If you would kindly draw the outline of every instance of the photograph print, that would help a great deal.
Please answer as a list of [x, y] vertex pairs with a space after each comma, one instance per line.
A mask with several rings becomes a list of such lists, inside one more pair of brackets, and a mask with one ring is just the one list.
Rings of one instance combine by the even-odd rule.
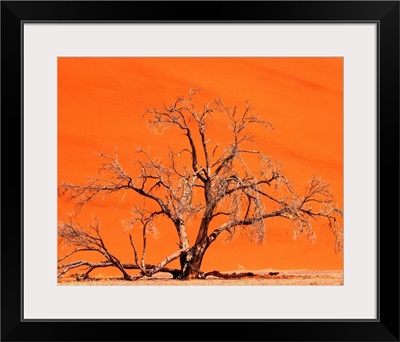
[[57, 282], [59, 286], [210, 286], [343, 286], [345, 281], [343, 274], [344, 243], [343, 206], [343, 57], [59, 57], [57, 74], [58, 110], [58, 237]]

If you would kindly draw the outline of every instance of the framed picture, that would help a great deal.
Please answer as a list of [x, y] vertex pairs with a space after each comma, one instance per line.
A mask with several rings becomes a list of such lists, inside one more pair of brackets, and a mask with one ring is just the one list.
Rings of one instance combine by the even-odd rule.
[[7, 341], [239, 340], [314, 341], [399, 341], [399, 120], [399, 3], [395, 1], [268, 1], [246, 2], [169, 1], [157, 2], [125, 1], [34, 2], [5, 1], [1, 2], [2, 41], [2, 100], [1, 339]]

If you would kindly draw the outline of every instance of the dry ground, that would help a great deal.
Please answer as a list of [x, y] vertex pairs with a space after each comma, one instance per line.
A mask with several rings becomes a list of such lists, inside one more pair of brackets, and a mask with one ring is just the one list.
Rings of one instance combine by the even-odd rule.
[[[246, 277], [238, 279], [224, 279], [212, 277], [211, 276], [206, 279], [201, 279], [181, 281], [172, 279], [169, 274], [158, 273], [151, 278], [141, 278], [135, 281], [128, 281], [113, 277], [99, 277], [94, 279], [90, 279], [77, 281], [73, 277], [60, 279], [58, 284], [65, 286], [86, 286], [90, 285], [99, 286], [189, 286], [247, 286], [278, 286], [282, 285], [297, 286], [307, 286], [311, 285], [318, 286], [335, 286], [344, 284], [343, 271], [332, 270], [330, 271], [306, 270], [286, 270], [282, 271], [269, 269], [265, 270], [250, 271], [246, 270], [234, 271], [238, 273], [249, 272], [257, 273], [257, 277]], [[268, 272], [279, 272], [279, 274], [271, 276]], [[234, 273], [233, 272], [222, 272], [224, 273]]]

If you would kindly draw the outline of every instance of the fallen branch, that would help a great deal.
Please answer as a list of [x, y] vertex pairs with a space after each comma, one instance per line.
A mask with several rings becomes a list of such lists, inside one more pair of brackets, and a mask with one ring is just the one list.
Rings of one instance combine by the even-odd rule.
[[234, 279], [248, 277], [264, 278], [275, 277], [280, 273], [278, 272], [270, 272], [266, 274], [256, 274], [252, 272], [247, 272], [235, 273], [237, 272], [226, 274], [228, 273], [222, 273], [218, 271], [213, 271], [202, 274], [202, 278], [204, 279], [209, 276], [212, 276], [220, 278], [229, 279]]
[[204, 279], [209, 276], [212, 276], [220, 278], [228, 279], [235, 278], [252, 277], [257, 276], [257, 275], [251, 272], [233, 273], [229, 274], [225, 274], [218, 271], [212, 271], [204, 274]]
[[[86, 271], [82, 277], [83, 278], [88, 278], [89, 274], [94, 270], [98, 268], [113, 267], [116, 265], [111, 262], [107, 261], [97, 263], [93, 262], [85, 261], [75, 261], [70, 263], [61, 265], [58, 266], [58, 269], [64, 269], [58, 274], [58, 278], [60, 278], [66, 273], [70, 270], [75, 269], [81, 267], [86, 267]], [[169, 267], [163, 267], [159, 268], [155, 265], [146, 264], [145, 266], [147, 270], [157, 269], [157, 272], [161, 272], [170, 273], [175, 280], [181, 272], [177, 269], [167, 268]], [[141, 270], [138, 266], [134, 264], [130, 264], [120, 263], [124, 269], [130, 269]]]

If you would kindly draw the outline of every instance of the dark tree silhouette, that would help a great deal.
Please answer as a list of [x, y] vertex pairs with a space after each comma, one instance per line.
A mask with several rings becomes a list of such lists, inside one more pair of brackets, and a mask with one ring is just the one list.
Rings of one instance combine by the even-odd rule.
[[[60, 223], [58, 233], [61, 242], [73, 247], [71, 252], [59, 260], [60, 277], [72, 268], [87, 266], [85, 277], [97, 267], [117, 267], [126, 279], [131, 279], [126, 269], [140, 269], [140, 276], [151, 276], [158, 272], [170, 272], [174, 278], [187, 279], [204, 277], [208, 274], [201, 271], [202, 260], [209, 246], [222, 235], [232, 237], [239, 232], [246, 232], [252, 241], [259, 243], [265, 239], [266, 221], [273, 217], [281, 218], [291, 225], [295, 237], [303, 233], [311, 241], [316, 238], [311, 222], [324, 219], [335, 237], [335, 251], [342, 253], [343, 232], [338, 220], [341, 213], [326, 182], [316, 176], [312, 177], [304, 193], [300, 194], [295, 190], [277, 162], [255, 147], [254, 137], [251, 133], [251, 127], [258, 125], [268, 129], [272, 128], [270, 123], [260, 118], [247, 102], [242, 111], [236, 106], [232, 108], [225, 106], [220, 99], [211, 100], [199, 108], [195, 104], [194, 97], [200, 89], [190, 89], [188, 97], [179, 97], [174, 102], [159, 109], [147, 109], [144, 115], [153, 129], [160, 133], [168, 129], [174, 129], [182, 134], [182, 148], [178, 150], [170, 149], [167, 164], [143, 149], [137, 150], [140, 156], [136, 162], [136, 169], [131, 175], [122, 167], [117, 156], [100, 155], [105, 160], [100, 169], [102, 177], [90, 180], [86, 185], [62, 184], [59, 188], [59, 195], [75, 202], [78, 209], [99, 196], [130, 191], [155, 204], [157, 210], [149, 210], [150, 206], [135, 207], [133, 218], [127, 224], [126, 229], [141, 229], [143, 246], [141, 256], [131, 235], [129, 236], [134, 256], [132, 265], [123, 263], [105, 247], [97, 221], [85, 230], [72, 220]], [[176, 232], [179, 243], [176, 251], [155, 265], [145, 264], [148, 234], [157, 227], [156, 219], [161, 216], [167, 218]], [[217, 114], [225, 117], [232, 140], [223, 147], [210, 139], [208, 127]], [[76, 261], [64, 264], [65, 258], [77, 252], [97, 252], [106, 259], [102, 262]], [[188, 239], [187, 228], [199, 221], [196, 228], [197, 236], [193, 242]], [[170, 269], [165, 266], [179, 257], [181, 269]]]

